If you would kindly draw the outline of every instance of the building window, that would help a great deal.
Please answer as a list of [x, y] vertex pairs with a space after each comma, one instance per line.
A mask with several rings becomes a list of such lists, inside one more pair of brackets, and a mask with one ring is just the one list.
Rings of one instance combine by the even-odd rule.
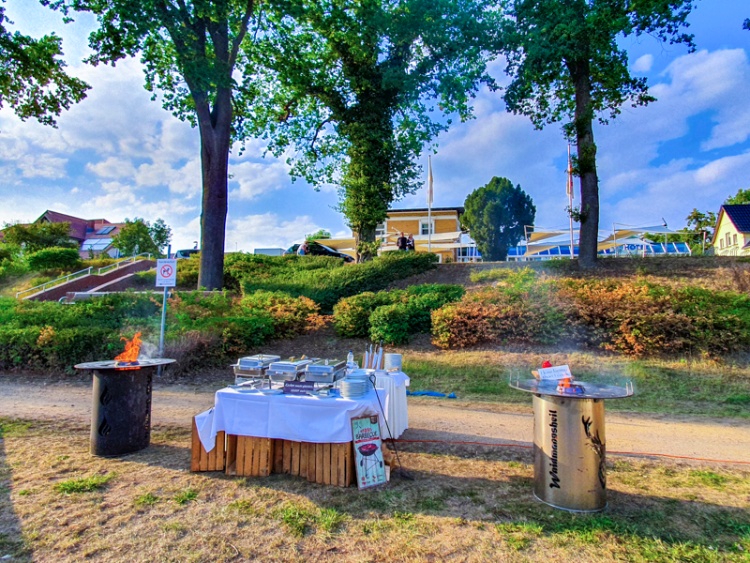
[[731, 237], [730, 233], [726, 233], [725, 236], [726, 241], [726, 245], [727, 247], [731, 246]]
[[423, 235], [427, 235], [434, 234], [434, 224], [431, 225], [428, 221], [421, 221], [420, 224], [420, 234]]
[[724, 240], [722, 239], [720, 239], [720, 249], [723, 249], [724, 247]]
[[375, 231], [375, 235], [376, 239], [385, 237], [386, 233], [386, 225], [385, 223], [381, 223], [376, 225]]
[[733, 234], [733, 245], [737, 246], [737, 234]]

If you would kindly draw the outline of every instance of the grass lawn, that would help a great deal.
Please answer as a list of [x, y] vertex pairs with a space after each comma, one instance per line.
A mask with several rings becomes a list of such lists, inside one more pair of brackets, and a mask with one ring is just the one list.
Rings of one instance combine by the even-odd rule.
[[527, 450], [409, 445], [400, 455], [413, 480], [396, 477], [383, 489], [364, 491], [321, 486], [288, 475], [254, 479], [226, 477], [223, 473], [189, 473], [189, 434], [185, 429], [155, 428], [149, 449], [113, 460], [88, 455], [88, 429], [77, 424], [0, 419], [4, 436], [0, 442], [0, 556], [15, 561], [238, 561], [256, 559], [267, 561], [435, 561], [750, 561], [750, 469], [635, 461], [619, 457], [609, 457], [609, 508], [599, 515], [574, 515], [547, 507], [531, 498], [533, 467]]
[[505, 404], [531, 405], [528, 394], [511, 389], [508, 384], [509, 377], [532, 378], [530, 371], [540, 366], [545, 359], [550, 359], [554, 365], [569, 364], [576, 379], [583, 381], [601, 378], [619, 379], [628, 378], [635, 383], [635, 396], [626, 399], [608, 401], [606, 410], [718, 417], [750, 418], [750, 367], [745, 363], [737, 365], [704, 360], [631, 360], [620, 357], [586, 353], [514, 353], [494, 351], [445, 352], [441, 353], [404, 351], [404, 370], [411, 377], [411, 390], [432, 390], [446, 393], [455, 392], [459, 398]]

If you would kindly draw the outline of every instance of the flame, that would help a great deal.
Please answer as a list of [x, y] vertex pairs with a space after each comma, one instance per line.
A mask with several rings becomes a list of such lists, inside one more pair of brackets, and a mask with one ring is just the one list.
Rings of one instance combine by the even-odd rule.
[[124, 337], [121, 337], [121, 340], [126, 341], [125, 350], [114, 358], [116, 363], [132, 363], [137, 362], [140, 350], [141, 342], [140, 335], [141, 337], [141, 332], [136, 332], [131, 341]]

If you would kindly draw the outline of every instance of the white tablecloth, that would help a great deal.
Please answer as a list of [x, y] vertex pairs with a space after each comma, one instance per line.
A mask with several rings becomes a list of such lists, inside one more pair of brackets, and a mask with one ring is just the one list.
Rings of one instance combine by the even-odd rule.
[[388, 393], [381, 390], [372, 390], [360, 399], [331, 398], [325, 399], [302, 395], [267, 395], [243, 392], [228, 387], [216, 392], [214, 408], [196, 416], [196, 424], [201, 442], [208, 453], [214, 448], [217, 433], [224, 430], [227, 434], [320, 443], [343, 443], [352, 441], [351, 419], [372, 414], [381, 414], [380, 403], [388, 413]]
[[399, 371], [397, 372], [376, 372], [376, 388], [383, 389], [388, 393], [388, 405], [386, 409], [386, 419], [388, 424], [387, 428], [383, 428], [384, 424], [381, 424], [381, 436], [384, 438], [399, 438], [408, 427], [408, 417], [406, 389], [410, 382], [409, 377], [404, 373]]

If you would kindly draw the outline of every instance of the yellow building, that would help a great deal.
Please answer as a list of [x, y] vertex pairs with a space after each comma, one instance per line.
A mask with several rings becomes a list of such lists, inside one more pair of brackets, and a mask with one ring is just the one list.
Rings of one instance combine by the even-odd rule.
[[750, 203], [741, 205], [722, 205], [717, 220], [714, 236], [712, 244], [715, 255], [728, 256], [739, 256], [750, 255]]
[[[413, 235], [416, 251], [429, 251], [438, 255], [441, 262], [461, 262], [482, 260], [476, 252], [476, 245], [461, 229], [460, 218], [464, 211], [464, 207], [438, 207], [440, 208], [390, 209], [384, 223], [377, 225], [376, 236], [381, 242], [381, 252], [398, 251], [396, 243], [401, 232], [406, 236]], [[327, 239], [320, 242], [344, 252], [353, 253], [354, 239]]]

